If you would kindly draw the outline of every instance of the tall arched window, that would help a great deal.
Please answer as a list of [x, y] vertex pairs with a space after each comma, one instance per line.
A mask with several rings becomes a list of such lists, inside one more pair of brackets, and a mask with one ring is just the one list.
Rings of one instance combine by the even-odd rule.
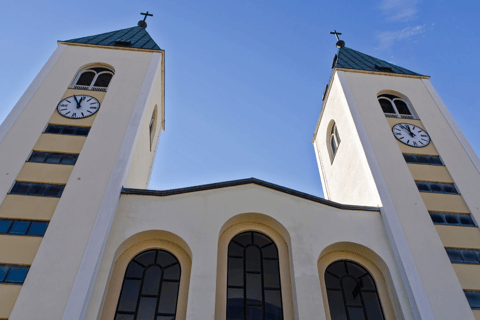
[[112, 70], [102, 67], [90, 67], [92, 68], [87, 68], [80, 71], [73, 82], [71, 88], [78, 89], [100, 91], [106, 91], [109, 84], [114, 74]]
[[385, 320], [384, 315], [378, 295], [376, 286], [372, 277], [366, 269], [356, 263], [349, 261], [344, 260], [334, 262], [327, 267], [325, 274], [325, 281], [331, 317], [332, 320]]
[[136, 256], [129, 264], [126, 270], [118, 303], [114, 320], [174, 320], [176, 316], [176, 310], [181, 270], [180, 265], [176, 257], [167, 251], [154, 249], [146, 251]]
[[338, 131], [337, 127], [335, 123], [332, 124], [330, 132], [328, 136], [328, 140], [330, 151], [331, 159], [332, 163], [336, 154], [341, 140]]
[[409, 105], [405, 100], [401, 98], [391, 94], [382, 94], [377, 97], [381, 107], [383, 111], [387, 117], [410, 118], [415, 118], [412, 108]]
[[229, 244], [228, 251], [227, 303], [227, 320], [283, 320], [283, 313], [279, 265], [278, 251], [274, 242], [267, 236], [258, 232], [250, 231], [239, 234], [234, 237]]

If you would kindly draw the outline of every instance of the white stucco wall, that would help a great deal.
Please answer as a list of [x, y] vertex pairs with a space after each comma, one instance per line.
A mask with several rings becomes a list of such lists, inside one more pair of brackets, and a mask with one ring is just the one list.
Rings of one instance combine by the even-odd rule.
[[[343, 90], [335, 72], [326, 102], [322, 111], [321, 120], [316, 137], [314, 141], [314, 145], [326, 198], [335, 201], [348, 204], [372, 206], [381, 206], [381, 202], [370, 170], [354, 123]], [[335, 121], [341, 141], [333, 162], [331, 160], [327, 138], [330, 129], [329, 125], [332, 120]]]
[[[343, 210], [299, 198], [259, 186], [250, 184], [246, 185], [184, 194], [165, 197], [128, 195], [121, 196], [115, 219], [93, 290], [86, 316], [87, 319], [98, 319], [109, 276], [113, 269], [115, 253], [122, 243], [134, 235], [147, 230], [161, 230], [171, 232], [183, 239], [191, 249], [193, 258], [187, 313], [187, 320], [214, 319], [216, 288], [218, 241], [222, 227], [230, 218], [243, 213], [260, 213], [275, 219], [287, 229], [290, 239], [294, 292], [294, 301], [297, 307], [298, 319], [325, 319], [325, 313], [322, 297], [317, 264], [321, 252], [330, 245], [339, 242], [350, 242], [357, 243], [369, 248], [381, 257], [388, 267], [404, 316], [408, 319], [412, 319], [403, 285], [385, 233], [380, 213], [376, 211], [361, 211]], [[402, 311], [398, 311], [400, 319]]]
[[[398, 218], [430, 304], [436, 319], [473, 319], [472, 313], [451, 264], [403, 157], [397, 142], [391, 133], [391, 129], [377, 101], [377, 94], [384, 90], [392, 90], [408, 97], [433, 141], [442, 158], [448, 159], [445, 163], [456, 184], [477, 189], [480, 181], [476, 170], [440, 111], [434, 100], [421, 79], [350, 72], [344, 72], [345, 79], [361, 120], [362, 125], [368, 139], [374, 161], [370, 165], [378, 169], [378, 179], [382, 180], [386, 189], [380, 192], [388, 195]], [[469, 204], [478, 206], [478, 198]]]
[[20, 169], [55, 109], [57, 104], [77, 73], [84, 65], [92, 63], [103, 63], [113, 66], [115, 73], [93, 125], [44, 237], [12, 313], [10, 319], [61, 319], [82, 259], [88, 241], [100, 207], [105, 197], [104, 193], [110, 180], [123, 141], [153, 53], [136, 51], [107, 49], [77, 46], [66, 46], [57, 59], [39, 87], [31, 97], [5, 137], [0, 144], [0, 155], [2, 155], [2, 169], [10, 174], [0, 182], [0, 194], [4, 197]]

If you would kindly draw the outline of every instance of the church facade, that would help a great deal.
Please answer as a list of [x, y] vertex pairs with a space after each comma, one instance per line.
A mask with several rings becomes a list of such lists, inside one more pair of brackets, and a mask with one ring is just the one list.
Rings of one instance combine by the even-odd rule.
[[139, 26], [58, 43], [58, 47], [0, 127], [0, 319], [127, 320], [233, 320], [480, 319], [480, 197], [480, 161], [427, 77], [346, 47], [341, 40], [332, 65], [332, 73], [312, 141], [325, 195], [324, 199], [253, 178], [157, 192], [147, 188], [161, 132], [165, 129], [164, 82], [165, 53], [146, 32], [146, 22]]

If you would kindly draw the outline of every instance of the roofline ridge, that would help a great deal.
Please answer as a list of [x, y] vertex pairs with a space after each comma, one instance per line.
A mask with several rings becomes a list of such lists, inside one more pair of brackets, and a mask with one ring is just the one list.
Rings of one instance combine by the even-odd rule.
[[360, 206], [344, 204], [339, 203], [316, 196], [292, 189], [251, 177], [252, 178], [241, 179], [207, 184], [174, 189], [162, 190], [137, 189], [133, 188], [126, 188], [122, 187], [121, 194], [134, 195], [157, 196], [163, 197], [183, 194], [188, 193], [205, 191], [223, 188], [232, 187], [250, 184], [253, 184], [301, 198], [326, 205], [340, 209], [346, 210], [369, 211], [380, 211], [379, 207]]

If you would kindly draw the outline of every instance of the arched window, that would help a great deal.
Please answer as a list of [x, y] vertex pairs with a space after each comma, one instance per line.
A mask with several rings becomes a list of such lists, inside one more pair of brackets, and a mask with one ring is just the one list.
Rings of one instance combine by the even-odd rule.
[[153, 249], [146, 251], [136, 256], [129, 264], [126, 270], [118, 303], [114, 320], [131, 320], [135, 319], [150, 320], [174, 320], [176, 316], [176, 310], [181, 270], [180, 265], [176, 257], [166, 251]]
[[90, 67], [92, 68], [87, 68], [80, 71], [73, 82], [71, 88], [76, 89], [90, 90], [99, 91], [106, 91], [109, 84], [114, 74], [112, 70], [102, 67]]
[[337, 127], [335, 123], [333, 123], [333, 124], [328, 137], [328, 141], [330, 149], [331, 159], [332, 163], [336, 154], [341, 140], [338, 132]]
[[283, 320], [283, 313], [278, 252], [277, 247], [273, 241], [265, 235], [258, 232], [250, 231], [239, 234], [234, 237], [229, 244], [228, 251], [227, 301], [227, 320]]
[[356, 263], [349, 261], [344, 260], [334, 262], [327, 267], [325, 274], [325, 281], [331, 317], [332, 320], [384, 320], [384, 314], [380, 302], [375, 283], [372, 277], [366, 269]]
[[391, 94], [382, 94], [377, 97], [381, 107], [383, 111], [387, 117], [408, 118], [414, 119], [415, 117], [412, 109], [409, 105], [405, 100], [401, 98]]

